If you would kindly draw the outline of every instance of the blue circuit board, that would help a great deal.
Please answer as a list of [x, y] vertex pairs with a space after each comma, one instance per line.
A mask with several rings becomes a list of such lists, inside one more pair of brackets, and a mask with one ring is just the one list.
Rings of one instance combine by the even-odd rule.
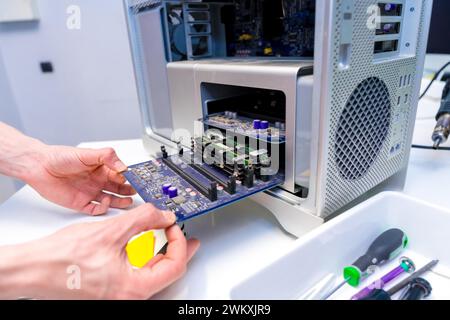
[[229, 131], [229, 132], [238, 134], [269, 142], [273, 144], [281, 144], [286, 142], [286, 131], [279, 126], [285, 126], [285, 124], [277, 123], [279, 124], [269, 123], [269, 128], [265, 130], [254, 129], [253, 124], [254, 119], [241, 116], [237, 116], [236, 118], [231, 118], [224, 115], [224, 113], [216, 113], [208, 116], [200, 120], [203, 124], [225, 130]]
[[[254, 180], [253, 187], [249, 188], [245, 186], [238, 180], [236, 186], [236, 192], [233, 194], [227, 193], [226, 186], [218, 184], [217, 193], [217, 200], [212, 201], [188, 181], [182, 177], [175, 170], [182, 170], [184, 174], [188, 175], [201, 185], [207, 186], [211, 184], [210, 180], [191, 166], [189, 164], [189, 159], [177, 155], [163, 159], [159, 159], [131, 166], [124, 175], [129, 182], [145, 202], [151, 203], [160, 209], [173, 211], [176, 215], [179, 222], [185, 221], [200, 215], [208, 213], [214, 210], [228, 205], [242, 199], [282, 184], [284, 181], [284, 176], [280, 174], [272, 176], [269, 181]], [[168, 184], [177, 189], [177, 197], [171, 197], [163, 192], [163, 185]], [[208, 170], [217, 176], [221, 175], [220, 170], [217, 170], [205, 164], [200, 164], [204, 170]], [[167, 161], [172, 161], [169, 167]]]

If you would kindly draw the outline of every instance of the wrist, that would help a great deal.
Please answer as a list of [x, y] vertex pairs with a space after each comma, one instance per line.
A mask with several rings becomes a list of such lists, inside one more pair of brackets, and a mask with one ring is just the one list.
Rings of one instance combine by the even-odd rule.
[[37, 260], [43, 257], [36, 252], [33, 252], [32, 244], [19, 244], [21, 245], [8, 246], [0, 248], [0, 254], [1, 258], [0, 263], [0, 274], [2, 275], [0, 278], [0, 299], [21, 299], [19, 298], [36, 299], [45, 296], [45, 292], [41, 290], [46, 287], [42, 285], [42, 280], [46, 278], [42, 272], [45, 267]]
[[33, 178], [40, 169], [42, 167], [43, 167], [46, 160], [46, 157], [48, 146], [38, 140], [30, 139], [25, 144], [26, 148], [22, 149], [22, 152], [19, 159], [20, 159], [19, 165], [16, 168], [16, 173], [15, 177], [29, 184], [30, 184]]
[[0, 132], [2, 133], [2, 137], [0, 137], [0, 173], [24, 181], [28, 183], [32, 176], [34, 171], [45, 161], [46, 150], [48, 146], [36, 139], [31, 138], [22, 134], [13, 128], [7, 127], [2, 127], [0, 122]]
[[45, 238], [31, 242], [12, 246], [0, 247], [0, 299], [63, 299], [68, 297], [68, 286], [67, 281], [68, 277], [67, 268], [71, 265], [71, 261], [66, 259], [67, 253], [62, 246], [48, 238]]

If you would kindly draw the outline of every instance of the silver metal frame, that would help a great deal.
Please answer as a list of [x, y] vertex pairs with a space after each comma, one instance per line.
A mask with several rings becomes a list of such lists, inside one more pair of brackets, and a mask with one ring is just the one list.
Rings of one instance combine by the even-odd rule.
[[[341, 71], [335, 69], [338, 38], [335, 31], [340, 28], [338, 16], [338, 12], [342, 12], [342, 7], [347, 0], [334, 0], [331, 5], [325, 0], [317, 0], [320, 10], [324, 10], [326, 19], [316, 19], [318, 32], [324, 36], [316, 38], [315, 77], [315, 95], [316, 99], [314, 105], [320, 106], [320, 114], [317, 119], [319, 124], [317, 133], [319, 148], [315, 163], [317, 163], [316, 189], [312, 191], [316, 196], [315, 210], [319, 216], [325, 218], [329, 217], [331, 213], [328, 208], [338, 206], [332, 199], [327, 197], [328, 189], [339, 197], [348, 190], [353, 190], [354, 194], [346, 196], [346, 204], [357, 202], [358, 198], [363, 199], [365, 194], [379, 185], [383, 186], [383, 190], [389, 190], [397, 188], [397, 184], [392, 183], [397, 175], [402, 176], [407, 167], [418, 102], [418, 96], [420, 87], [431, 15], [432, 1], [424, 0], [401, 0], [396, 2], [403, 3], [405, 12], [413, 12], [419, 15], [420, 19], [416, 24], [417, 29], [412, 28], [409, 32], [420, 31], [415, 34], [417, 45], [415, 53], [403, 43], [408, 54], [401, 54], [379, 62], [378, 58], [373, 60], [373, 66], [355, 66], [353, 70]], [[334, 164], [334, 156], [330, 151], [334, 133], [331, 119], [337, 105], [332, 96], [336, 89], [343, 81], [339, 76], [340, 72], [350, 72], [350, 77], [354, 77], [356, 83], [366, 75], [361, 75], [361, 68], [367, 68], [374, 71], [373, 76], [389, 79], [400, 76], [402, 68], [409, 68], [415, 72], [414, 83], [408, 92], [411, 98], [409, 103], [404, 107], [408, 108], [408, 119], [405, 119], [403, 142], [403, 149], [396, 159], [382, 159], [381, 155], [371, 169], [382, 170], [393, 173], [386, 178], [369, 172], [360, 182], [335, 181], [335, 175], [331, 174]], [[392, 98], [392, 105], [396, 105], [397, 95], [403, 90], [393, 83], [390, 87]], [[356, 1], [360, 10], [378, 2], [372, 0]], [[347, 92], [350, 92], [357, 86], [351, 83], [345, 83]], [[387, 152], [388, 141], [383, 147], [383, 152]], [[339, 108], [343, 108], [342, 104]]]
[[[147, 85], [148, 81], [146, 74], [143, 70], [146, 66], [142, 45], [139, 41], [140, 36], [140, 31], [137, 25], [137, 22], [133, 13], [133, 8], [150, 4], [152, 8], [151, 10], [165, 10], [162, 0], [124, 0], [124, 9], [126, 14], [130, 45], [130, 49], [132, 54], [133, 63], [135, 72], [134, 72], [141, 113], [142, 122], [144, 130], [144, 141], [151, 139], [174, 148], [174, 144], [169, 140], [167, 135], [163, 136], [159, 133], [155, 132], [152, 122], [152, 118], [150, 114], [150, 107], [152, 104], [152, 100], [149, 96]], [[168, 56], [167, 50], [163, 42], [157, 44], [164, 50], [166, 58]], [[160, 76], [164, 79], [167, 78], [167, 72], [163, 72]], [[161, 39], [167, 35], [165, 34], [161, 34]], [[165, 108], [170, 108], [169, 103]], [[154, 62], [157, 64], [160, 62], [156, 61]], [[167, 89], [167, 91], [167, 97], [169, 94]], [[168, 63], [169, 61], [164, 62]]]
[[[307, 75], [312, 73], [312, 61], [303, 61], [244, 59], [214, 59], [213, 60], [187, 61], [170, 64], [171, 72], [169, 78], [171, 88], [179, 88], [178, 93], [186, 86], [186, 82], [193, 83], [193, 88], [196, 93], [193, 101], [186, 97], [181, 102], [181, 106], [175, 103], [171, 106], [183, 120], [195, 121], [198, 115], [202, 116], [207, 112], [201, 94], [201, 83], [211, 83], [225, 85], [266, 89], [282, 91], [286, 97], [286, 105], [291, 107], [286, 107], [286, 150], [285, 181], [284, 188], [294, 193], [296, 189], [295, 176], [296, 126], [298, 97], [297, 79], [301, 73]], [[189, 110], [182, 110], [186, 105], [198, 108], [203, 108], [202, 112]], [[179, 127], [182, 122], [178, 122], [175, 116], [175, 127]]]

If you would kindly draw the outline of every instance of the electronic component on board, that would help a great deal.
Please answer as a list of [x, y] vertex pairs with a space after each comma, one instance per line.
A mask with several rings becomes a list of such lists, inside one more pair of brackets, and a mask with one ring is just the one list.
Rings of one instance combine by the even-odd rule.
[[169, 199], [170, 198], [174, 198], [178, 196], [178, 189], [175, 187], [170, 187], [168, 190]]
[[249, 166], [245, 171], [244, 175], [244, 179], [243, 184], [248, 188], [252, 188], [254, 185], [254, 175], [255, 173], [253, 167]]
[[168, 156], [167, 150], [166, 150], [165, 146], [161, 146], [161, 150], [163, 158], [166, 159]]
[[177, 205], [181, 205], [186, 202], [186, 198], [183, 196], [177, 196], [172, 198], [173, 203]]
[[[250, 154], [239, 155], [241, 161], [237, 161], [238, 156], [229, 164], [217, 165], [191, 161], [194, 155], [189, 151], [185, 151], [182, 155], [178, 152], [174, 155], [159, 159], [132, 166], [124, 174], [127, 179], [145, 201], [152, 203], [157, 207], [163, 210], [172, 210], [177, 216], [179, 221], [184, 221], [227, 205], [257, 193], [276, 187], [285, 181], [282, 172], [275, 175], [257, 177], [255, 172], [262, 167], [264, 161], [259, 163], [261, 158], [268, 159], [267, 150], [262, 150], [258, 152], [247, 150], [248, 153], [260, 156], [255, 158], [256, 163], [250, 160]], [[205, 137], [195, 139], [195, 151], [202, 151], [207, 146], [216, 145], [220, 150], [225, 148], [227, 152], [232, 152], [233, 148], [225, 145], [218, 140], [211, 140]], [[160, 149], [165, 152], [165, 147]]]
[[169, 183], [167, 183], [162, 186], [162, 190], [163, 194], [168, 195], [169, 193], [169, 188], [171, 188], [171, 184]]
[[254, 138], [260, 140], [265, 140], [274, 143], [285, 143], [286, 137], [286, 129], [285, 124], [279, 121], [271, 122], [267, 120], [253, 119], [243, 116], [236, 112], [236, 117], [232, 118], [228, 118], [229, 111], [226, 111], [221, 113], [212, 114], [200, 120], [204, 125], [240, 135]]

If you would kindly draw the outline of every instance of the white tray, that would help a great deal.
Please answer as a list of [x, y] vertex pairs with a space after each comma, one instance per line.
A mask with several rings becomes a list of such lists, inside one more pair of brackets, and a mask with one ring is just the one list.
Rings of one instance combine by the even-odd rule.
[[[433, 270], [441, 275], [429, 273], [422, 276], [432, 284], [433, 291], [429, 299], [441, 299], [450, 300], [450, 227], [450, 210], [429, 204], [412, 198], [401, 193], [387, 192], [379, 195], [354, 208], [298, 240], [295, 246], [280, 254], [280, 258], [268, 265], [264, 266], [250, 277], [233, 288], [231, 295], [231, 299], [298, 299], [330, 274], [339, 274], [338, 280], [342, 281], [341, 273], [344, 266], [352, 262], [365, 252], [372, 241], [380, 234], [390, 228], [400, 228], [409, 236], [409, 247], [401, 255], [411, 258], [419, 269], [433, 259], [440, 259], [439, 263]], [[398, 265], [398, 259], [385, 265], [373, 275], [357, 290], [346, 285], [332, 299], [348, 299], [361, 288], [377, 279]], [[391, 283], [388, 288], [405, 277]]]

